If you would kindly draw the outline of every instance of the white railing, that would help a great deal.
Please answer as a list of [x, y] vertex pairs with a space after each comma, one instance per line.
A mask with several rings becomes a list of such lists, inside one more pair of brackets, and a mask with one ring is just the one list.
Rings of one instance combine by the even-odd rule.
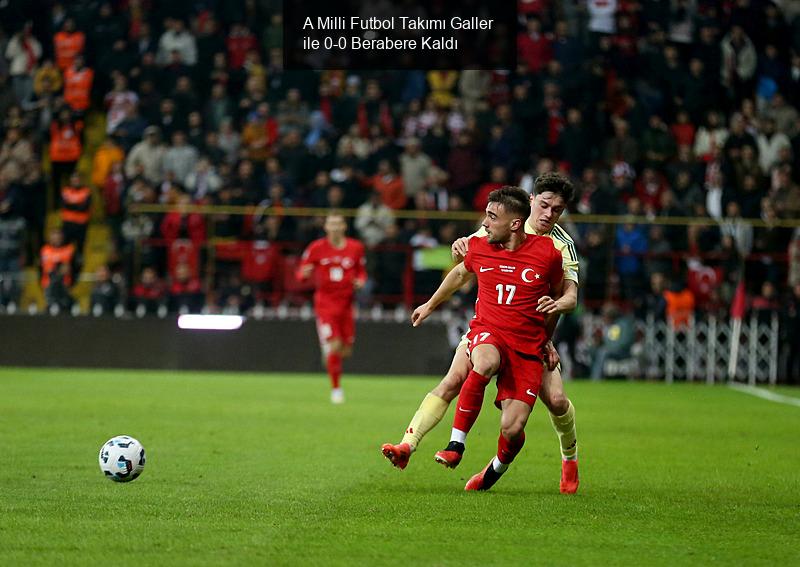
[[[762, 384], [776, 384], [778, 375], [779, 337], [778, 313], [773, 313], [769, 322], [760, 322], [755, 314], [742, 320], [737, 359], [732, 366], [733, 374], [729, 380], [729, 367], [734, 332], [732, 321], [711, 316], [701, 320], [691, 318], [686, 326], [677, 328], [664, 320], [658, 320], [652, 316], [635, 322], [636, 333], [639, 338], [629, 360], [613, 362], [614, 369], [622, 369], [630, 378], [663, 379], [669, 384], [676, 380], [701, 381], [711, 384], [722, 381], [746, 382], [751, 385]], [[584, 316], [581, 320], [584, 339], [595, 336], [601, 330], [602, 320], [596, 316]]]

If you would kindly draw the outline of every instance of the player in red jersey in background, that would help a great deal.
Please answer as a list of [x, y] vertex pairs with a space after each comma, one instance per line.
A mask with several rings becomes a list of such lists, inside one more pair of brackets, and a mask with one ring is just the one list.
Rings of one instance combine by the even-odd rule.
[[[550, 238], [525, 234], [524, 224], [530, 212], [529, 196], [517, 187], [505, 187], [490, 193], [483, 226], [488, 235], [474, 238], [463, 263], [456, 266], [448, 277], [464, 283], [474, 272], [478, 282], [478, 297], [475, 316], [470, 324], [468, 353], [473, 366], [460, 392], [451, 441], [463, 443], [480, 411], [486, 386], [493, 375], [498, 374], [496, 405], [502, 410], [501, 427], [497, 454], [481, 472], [473, 476], [466, 485], [465, 490], [487, 490], [500, 478], [522, 448], [525, 439], [524, 430], [541, 386], [544, 349], [557, 319], [536, 309], [543, 296], [559, 297], [562, 293], [563, 277], [562, 257]], [[449, 297], [453, 282], [444, 282], [422, 309], [415, 310], [411, 323], [418, 325], [441, 303]]]
[[296, 276], [303, 281], [313, 276], [315, 284], [314, 304], [318, 334], [323, 357], [332, 384], [331, 401], [337, 404], [344, 403], [344, 394], [340, 384], [343, 359], [350, 357], [355, 337], [353, 305], [355, 291], [362, 288], [366, 280], [364, 245], [357, 240], [346, 236], [347, 225], [344, 217], [338, 214], [331, 214], [326, 217], [324, 228], [326, 236], [311, 242], [304, 252]]

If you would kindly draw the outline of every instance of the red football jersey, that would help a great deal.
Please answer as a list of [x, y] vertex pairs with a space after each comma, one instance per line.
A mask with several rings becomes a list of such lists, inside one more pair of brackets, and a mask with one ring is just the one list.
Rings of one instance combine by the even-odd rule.
[[552, 290], [559, 285], [563, 277], [562, 257], [550, 238], [528, 234], [526, 240], [514, 251], [507, 250], [498, 244], [490, 244], [486, 237], [475, 237], [470, 240], [469, 249], [464, 261], [466, 269], [476, 274], [478, 283], [478, 299], [476, 303], [476, 314], [470, 327], [488, 327], [501, 336], [509, 347], [522, 353], [541, 357], [543, 348], [547, 341], [545, 330], [545, 315], [535, 310], [540, 297], [553, 294]]
[[352, 302], [354, 294], [354, 281], [359, 280], [366, 280], [364, 245], [356, 239], [346, 238], [343, 248], [337, 248], [332, 245], [327, 238], [321, 238], [311, 242], [304, 252], [298, 270], [299, 275], [304, 266], [313, 265], [313, 278], [315, 285], [314, 303], [317, 310], [348, 308]]

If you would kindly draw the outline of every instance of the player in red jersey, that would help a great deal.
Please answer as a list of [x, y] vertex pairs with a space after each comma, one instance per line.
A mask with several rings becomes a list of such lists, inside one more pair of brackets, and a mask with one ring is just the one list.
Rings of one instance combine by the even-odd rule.
[[[564, 272], [563, 294], [558, 298], [545, 296], [540, 299], [538, 310], [543, 313], [555, 315], [571, 312], [577, 304], [577, 296], [579, 263], [572, 238], [557, 224], [561, 215], [574, 196], [574, 188], [568, 178], [558, 173], [546, 173], [536, 179], [530, 199], [531, 214], [525, 225], [525, 233], [549, 237], [561, 253]], [[444, 377], [424, 398], [408, 424], [400, 444], [384, 443], [380, 451], [396, 468], [405, 469], [422, 439], [441, 421], [451, 401], [457, 397], [471, 369], [471, 363], [466, 353], [469, 346], [466, 333], [456, 349], [450, 367]], [[562, 494], [574, 494], [579, 487], [578, 468], [578, 448], [575, 409], [564, 388], [556, 349], [549, 343], [545, 356], [547, 362], [538, 399], [546, 406], [552, 426], [558, 438], [561, 457], [561, 474], [559, 489]], [[452, 244], [453, 259], [458, 262], [464, 259], [471, 238], [487, 235], [485, 229], [481, 229], [468, 237], [458, 239]], [[445, 466], [452, 468], [458, 466], [465, 446], [455, 444], [455, 450], [436, 453], [440, 459], [445, 452], [445, 460], [436, 459]], [[450, 283], [449, 293], [454, 293], [461, 284], [448, 274], [443, 283]], [[415, 309], [423, 312], [431, 311], [431, 307], [426, 303]]]
[[[530, 213], [528, 195], [517, 187], [505, 187], [490, 193], [483, 226], [488, 235], [474, 238], [463, 263], [456, 266], [448, 277], [465, 282], [473, 272], [478, 280], [478, 297], [475, 316], [470, 324], [468, 353], [473, 366], [461, 391], [454, 421], [452, 441], [463, 444], [480, 411], [486, 386], [496, 373], [498, 393], [495, 403], [502, 411], [498, 453], [485, 469], [470, 479], [465, 490], [487, 490], [496, 482], [509, 466], [524, 444], [524, 429], [538, 395], [543, 371], [543, 352], [557, 318], [537, 310], [540, 298], [547, 296], [558, 297], [562, 292], [563, 278], [562, 257], [550, 238], [525, 234], [524, 223]], [[415, 311], [412, 321], [417, 326], [442, 302], [449, 296], [451, 283], [443, 283], [428, 302], [430, 309]]]
[[299, 279], [304, 280], [313, 276], [315, 284], [314, 305], [319, 339], [324, 360], [332, 384], [331, 401], [337, 404], [344, 402], [344, 394], [340, 384], [342, 361], [351, 355], [355, 334], [353, 303], [355, 291], [362, 288], [366, 280], [364, 246], [358, 240], [346, 237], [346, 222], [343, 216], [331, 213], [325, 220], [324, 229], [326, 236], [311, 242], [304, 252], [296, 273]]

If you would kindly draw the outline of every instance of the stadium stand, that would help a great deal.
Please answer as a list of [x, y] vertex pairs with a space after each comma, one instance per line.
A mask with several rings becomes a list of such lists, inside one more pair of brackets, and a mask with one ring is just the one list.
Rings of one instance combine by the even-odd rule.
[[[76, 242], [72, 295], [78, 312], [89, 313], [92, 288], [108, 281], [95, 276], [106, 265], [120, 288], [120, 304], [132, 309], [143, 272], [180, 288], [176, 272], [199, 280], [197, 307], [210, 311], [245, 310], [257, 303], [299, 302], [307, 291], [289, 278], [295, 254], [320, 233], [319, 214], [330, 208], [344, 209], [354, 221], [351, 232], [369, 239], [371, 292], [359, 298], [362, 305], [410, 304], [429, 287], [420, 283], [414, 250], [448, 244], [449, 235], [470, 233], [492, 184], [508, 182], [530, 189], [537, 174], [558, 169], [572, 176], [580, 190], [564, 222], [584, 259], [582, 300], [595, 313], [608, 299], [639, 315], [664, 314], [663, 294], [684, 289], [695, 297], [696, 313], [724, 312], [743, 273], [752, 309], [773, 309], [773, 303], [758, 300], [766, 283], [786, 302], [797, 302], [800, 240], [800, 19], [794, 3], [751, 1], [642, 2], [521, 2], [517, 37], [519, 67], [511, 71], [284, 71], [280, 4], [271, 0], [178, 2], [76, 0], [68, 3], [12, 2], [0, 6], [0, 117], [0, 235], [4, 308], [46, 309], [39, 271], [45, 235], [65, 218], [88, 220], [88, 233], [67, 225], [67, 239]], [[67, 212], [62, 190], [75, 170], [91, 192], [87, 212]], [[392, 226], [375, 228], [366, 206], [374, 189]], [[171, 310], [187, 302], [166, 301]]]

